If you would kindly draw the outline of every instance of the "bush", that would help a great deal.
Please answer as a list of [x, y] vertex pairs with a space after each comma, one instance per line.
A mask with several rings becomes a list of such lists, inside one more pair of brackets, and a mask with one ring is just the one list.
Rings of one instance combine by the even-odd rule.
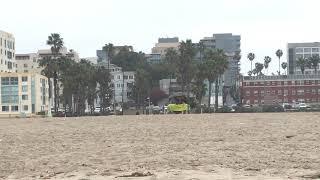
[[46, 115], [46, 112], [44, 111], [40, 111], [42, 112], [37, 112], [37, 115], [42, 115], [42, 116]]
[[284, 112], [284, 108], [280, 105], [265, 105], [263, 106], [262, 107], [262, 111], [265, 112]]
[[220, 108], [215, 112], [220, 113], [228, 113], [232, 112], [232, 109], [231, 108], [227, 106], [224, 106]]

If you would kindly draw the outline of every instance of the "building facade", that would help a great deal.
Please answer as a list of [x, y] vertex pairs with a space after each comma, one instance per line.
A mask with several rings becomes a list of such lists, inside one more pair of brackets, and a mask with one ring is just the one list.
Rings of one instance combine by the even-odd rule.
[[16, 60], [17, 68], [17, 72], [20, 73], [38, 73], [40, 74], [43, 68], [39, 66], [39, 58], [38, 54], [34, 53], [29, 53], [31, 54], [16, 54], [15, 58]]
[[[299, 58], [303, 58], [307, 59], [313, 56], [314, 55], [320, 55], [320, 42], [315, 42], [311, 43], [288, 43], [287, 47], [288, 63], [288, 69], [287, 67], [288, 74], [302, 74], [300, 67], [297, 65], [297, 61]], [[305, 71], [304, 74], [314, 74], [314, 70], [307, 67], [305, 67]], [[318, 68], [319, 70], [319, 66], [318, 64]]]
[[0, 116], [9, 117], [18, 117], [23, 114], [29, 116], [36, 114], [40, 112], [47, 112], [49, 108], [49, 99], [48, 88], [49, 90], [48, 80], [46, 77], [39, 74], [33, 73], [0, 73], [0, 95], [0, 108], [1, 106]]
[[15, 39], [13, 35], [11, 34], [0, 30], [0, 72], [16, 72], [17, 64], [16, 66], [15, 55]]
[[173, 37], [175, 38], [159, 38], [158, 41], [152, 49], [152, 54], [160, 54], [161, 56], [165, 56], [166, 52], [167, 49], [172, 48], [176, 50], [178, 50], [178, 49], [180, 45], [179, 38], [177, 37]]
[[288, 103], [299, 103], [320, 104], [320, 75], [289, 75], [287, 76], [256, 76], [252, 77], [248, 76], [243, 77], [241, 84], [241, 89], [242, 103], [252, 105], [266, 105]]
[[[228, 58], [228, 67], [223, 75], [219, 81], [220, 82], [219, 87], [223, 87], [224, 88], [219, 88], [219, 96], [224, 96], [225, 105], [231, 105], [236, 103], [233, 99], [230, 94], [230, 90], [232, 86], [234, 86], [239, 87], [240, 67], [240, 61], [234, 58], [236, 54], [241, 52], [241, 36], [239, 35], [234, 35], [231, 33], [227, 33], [223, 34], [215, 34], [214, 33], [212, 37], [205, 37], [199, 41], [202, 43], [205, 49], [220, 49], [224, 51]], [[201, 60], [201, 56], [199, 52], [198, 51], [197, 58], [199, 60]], [[212, 96], [215, 96], [215, 92], [212, 92]], [[215, 87], [215, 83], [211, 86]]]
[[163, 57], [162, 57], [160, 53], [154, 53], [150, 54], [146, 54], [146, 58], [148, 63], [152, 64], [156, 64], [160, 63]]

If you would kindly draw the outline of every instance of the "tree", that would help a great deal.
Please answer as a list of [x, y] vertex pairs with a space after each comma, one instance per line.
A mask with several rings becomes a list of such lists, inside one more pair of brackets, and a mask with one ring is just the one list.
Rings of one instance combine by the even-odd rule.
[[198, 45], [199, 54], [200, 56], [200, 60], [202, 63], [203, 56], [205, 49], [205, 48], [204, 44], [201, 40]]
[[168, 97], [168, 95], [163, 91], [159, 88], [152, 88], [151, 92], [150, 93], [150, 98], [153, 104], [156, 105], [157, 105], [159, 101], [163, 100], [163, 99]]
[[218, 49], [219, 50], [212, 50], [206, 51], [205, 56], [205, 65], [206, 69], [205, 70], [209, 84], [209, 93], [208, 106], [209, 108], [211, 103], [210, 101], [212, 89], [212, 84], [215, 80], [215, 110], [219, 109], [218, 108], [218, 103], [219, 83], [219, 78], [225, 71], [228, 67], [228, 62], [227, 57], [222, 50]]
[[150, 94], [150, 84], [151, 84], [148, 72], [141, 68], [138, 68], [136, 71], [134, 84], [132, 88], [132, 97], [131, 97], [136, 103], [137, 109], [140, 109], [141, 105], [143, 105], [145, 100]]
[[[96, 77], [99, 89], [98, 90], [98, 95], [100, 100], [100, 104], [101, 112], [104, 113], [106, 112], [106, 108], [110, 106], [111, 105], [111, 101], [113, 94], [111, 86], [111, 76], [109, 70], [105, 69], [105, 67], [101, 66], [99, 66], [96, 71]], [[115, 86], [114, 84], [113, 86]]]
[[262, 75], [262, 71], [264, 67], [265, 66], [261, 63], [255, 63], [255, 69], [257, 76], [261, 75], [260, 76]]
[[307, 65], [307, 60], [305, 58], [301, 57], [299, 59], [298, 57], [297, 63], [296, 61], [298, 68], [299, 66], [302, 73], [303, 74], [304, 74], [305, 68]]
[[253, 73], [253, 71], [248, 71], [248, 76], [250, 76], [251, 77]]
[[255, 54], [253, 53], [249, 53], [247, 56], [247, 57], [251, 63], [251, 71], [253, 71], [252, 65], [253, 61], [255, 58]]
[[170, 48], [166, 50], [165, 58], [164, 59], [164, 63], [166, 67], [169, 72], [170, 83], [169, 86], [169, 96], [170, 94], [171, 85], [171, 81], [174, 77], [176, 72], [176, 66], [175, 66], [177, 61], [178, 61], [179, 56], [176, 50], [172, 48]]
[[[60, 53], [60, 51], [63, 47], [64, 43], [63, 40], [58, 33], [52, 33], [49, 37], [48, 35], [47, 45], [51, 46], [51, 51], [53, 55], [53, 62], [47, 63], [49, 62], [44, 62], [39, 64], [42, 65], [44, 65], [45, 64], [49, 66], [46, 71], [53, 71], [49, 73], [51, 75], [52, 73], [52, 77], [49, 77], [47, 78], [53, 78], [54, 82], [54, 110], [56, 114], [58, 111], [59, 97], [58, 78], [59, 64], [57, 61], [57, 59]], [[51, 92], [52, 90], [52, 85], [49, 85], [49, 91]], [[47, 58], [43, 61], [46, 61], [51, 60]], [[50, 79], [49, 80], [49, 84], [51, 83]], [[51, 99], [51, 97], [48, 98]]]
[[206, 68], [205, 64], [202, 60], [200, 63], [198, 63], [195, 70], [196, 70], [193, 82], [192, 83], [192, 92], [195, 96], [196, 100], [197, 100], [199, 105], [203, 104], [202, 103], [202, 99], [206, 92], [206, 86], [204, 82], [207, 77], [205, 70]]
[[112, 43], [108, 43], [110, 44], [106, 44], [103, 48], [103, 49], [106, 53], [108, 60], [108, 70], [110, 70], [110, 63], [112, 60], [114, 56], [114, 47]]
[[[271, 62], [271, 58], [269, 56], [265, 56], [264, 61], [264, 67], [267, 71], [268, 70], [269, 64]], [[269, 72], [265, 73], [267, 74]]]
[[287, 63], [285, 62], [284, 61], [281, 65], [282, 69], [284, 70], [284, 74], [286, 74], [286, 71], [285, 71], [287, 67]]
[[191, 40], [187, 40], [186, 42], [182, 41], [179, 47], [179, 55], [175, 62], [177, 80], [180, 85], [181, 85], [182, 91], [183, 93], [187, 92], [187, 97], [189, 98], [191, 87], [191, 82], [193, 78], [194, 73], [193, 72], [194, 66], [193, 61], [196, 51], [195, 47]]
[[316, 55], [314, 55], [308, 59], [308, 63], [309, 67], [314, 69], [314, 73], [317, 74], [317, 69], [320, 62], [320, 58], [318, 54]]
[[279, 69], [278, 73], [280, 76], [280, 60], [283, 54], [282, 50], [278, 49], [276, 52], [276, 55], [279, 59]]

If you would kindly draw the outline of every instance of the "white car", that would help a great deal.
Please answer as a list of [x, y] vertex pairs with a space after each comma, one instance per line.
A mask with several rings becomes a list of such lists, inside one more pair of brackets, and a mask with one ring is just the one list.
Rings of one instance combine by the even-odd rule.
[[101, 108], [99, 107], [95, 107], [95, 108], [94, 112], [97, 113], [99, 113]]

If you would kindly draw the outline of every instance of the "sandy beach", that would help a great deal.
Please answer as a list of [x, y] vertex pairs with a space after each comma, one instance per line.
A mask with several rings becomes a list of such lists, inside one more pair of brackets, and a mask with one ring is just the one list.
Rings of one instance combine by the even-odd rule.
[[78, 180], [109, 179], [170, 180], [180, 179], [184, 180], [245, 179], [320, 179], [320, 113], [261, 113], [259, 114], [219, 114], [187, 115], [152, 115], [67, 118], [33, 119], [0, 119], [0, 179], [55, 179]]

